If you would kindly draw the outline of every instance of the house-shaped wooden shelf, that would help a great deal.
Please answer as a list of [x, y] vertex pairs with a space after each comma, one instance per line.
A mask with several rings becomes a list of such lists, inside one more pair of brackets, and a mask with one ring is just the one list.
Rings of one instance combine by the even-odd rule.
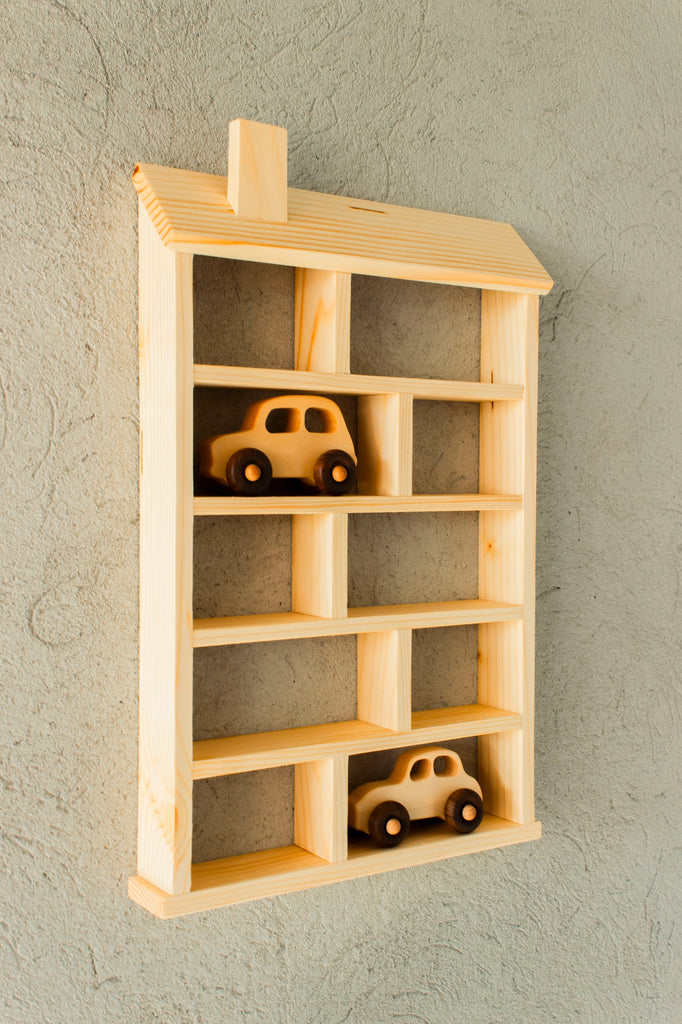
[[[510, 225], [286, 188], [286, 131], [240, 120], [231, 124], [229, 178], [139, 164], [133, 176], [140, 202], [141, 650], [138, 874], [129, 881], [129, 896], [161, 918], [535, 839], [540, 835], [533, 794], [534, 570], [538, 298], [553, 282]], [[346, 496], [195, 497], [193, 483], [193, 386], [356, 396], [358, 422], [358, 493]], [[192, 742], [193, 648], [199, 647], [357, 634], [357, 720]], [[350, 298], [352, 273], [481, 288], [481, 382], [350, 374]], [[417, 831], [395, 850], [347, 840], [348, 759], [355, 754], [459, 739], [476, 736], [485, 818], [476, 832], [460, 836], [439, 825]], [[347, 515], [360, 512], [478, 511], [479, 515], [478, 599], [432, 603], [347, 608]], [[196, 254], [295, 267], [295, 364], [290, 370], [193, 364], [192, 257]], [[292, 609], [286, 613], [192, 620], [192, 553], [194, 516], [292, 516]], [[294, 766], [295, 845], [192, 864], [192, 781], [280, 766]], [[480, 403], [479, 494], [412, 494], [413, 400]], [[410, 683], [412, 630], [478, 624], [478, 702], [470, 705], [412, 713]]]

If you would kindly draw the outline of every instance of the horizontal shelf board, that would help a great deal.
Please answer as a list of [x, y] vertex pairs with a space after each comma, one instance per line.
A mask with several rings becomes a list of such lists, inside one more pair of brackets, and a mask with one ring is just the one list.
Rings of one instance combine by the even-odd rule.
[[141, 200], [164, 244], [177, 251], [337, 271], [544, 294], [554, 282], [510, 224], [288, 188], [288, 222], [272, 223], [237, 217], [227, 200], [227, 177], [144, 164], [137, 165], [132, 178]]
[[352, 495], [340, 497], [316, 496], [267, 496], [257, 497], [223, 496], [195, 497], [193, 505], [194, 516], [247, 515], [291, 515], [329, 513], [333, 512], [344, 513], [450, 512], [465, 511], [518, 511], [522, 509], [522, 497], [514, 495], [463, 494], [459, 495], [421, 495], [403, 496]]
[[486, 814], [479, 828], [469, 835], [457, 835], [439, 822], [409, 836], [401, 845], [392, 849], [380, 849], [363, 840], [351, 843], [348, 861], [329, 863], [298, 847], [292, 846], [193, 865], [191, 892], [169, 896], [138, 875], [129, 880], [128, 893], [133, 900], [158, 917], [169, 918], [287, 892], [297, 891], [344, 880], [503, 847], [540, 838], [542, 825], [538, 822], [522, 825]]
[[350, 755], [405, 746], [436, 742], [505, 731], [520, 728], [522, 723], [520, 714], [479, 705], [468, 705], [457, 707], [418, 712], [412, 715], [412, 730], [396, 732], [360, 721], [349, 721], [255, 734], [199, 741], [195, 742], [192, 777], [196, 780], [311, 761], [338, 754]]
[[505, 621], [522, 618], [523, 606], [478, 599], [348, 609], [348, 617], [330, 619], [294, 612], [194, 619], [193, 641], [194, 647], [201, 647], [314, 637], [341, 635], [397, 629], [414, 629]]
[[416, 399], [470, 402], [517, 401], [523, 399], [524, 385], [397, 377], [391, 377], [292, 370], [279, 370], [249, 367], [195, 364], [193, 372], [194, 386], [236, 388], [250, 388], [329, 393], [349, 395], [371, 395], [404, 393], [413, 395]]

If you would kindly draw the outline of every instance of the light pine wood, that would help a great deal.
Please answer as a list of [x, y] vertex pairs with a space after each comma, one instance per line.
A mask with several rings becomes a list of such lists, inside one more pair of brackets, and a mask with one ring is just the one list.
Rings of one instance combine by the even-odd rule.
[[[550, 290], [552, 280], [509, 225], [287, 189], [285, 130], [239, 120], [230, 126], [229, 179], [139, 164], [133, 177], [140, 199], [141, 559], [140, 814], [138, 875], [129, 882], [130, 897], [163, 918], [533, 839], [541, 835], [533, 810], [533, 714], [535, 479], [538, 295]], [[295, 411], [327, 394], [358, 396], [358, 493], [339, 496], [192, 498], [192, 386], [271, 389]], [[354, 634], [358, 636], [358, 720], [191, 743], [192, 647]], [[482, 288], [481, 382], [350, 375], [351, 272]], [[479, 511], [479, 599], [347, 609], [348, 512]], [[478, 774], [487, 813], [475, 833], [457, 836], [446, 826], [418, 827], [395, 849], [376, 849], [366, 836], [348, 846], [348, 758], [356, 754], [449, 741], [478, 736]], [[195, 253], [296, 267], [294, 370], [192, 365], [191, 256]], [[193, 515], [292, 515], [292, 612], [191, 620]], [[191, 866], [192, 780], [293, 764], [295, 846]], [[413, 399], [480, 402], [480, 493], [471, 495], [412, 495]], [[479, 625], [479, 691], [476, 705], [411, 713], [411, 630], [468, 624]], [[302, 448], [297, 441], [280, 475], [312, 479], [292, 465]]]
[[358, 493], [363, 494], [394, 495], [412, 495], [412, 464], [413, 444], [412, 397], [409, 393], [364, 396], [358, 399]]
[[143, 207], [139, 210], [139, 359], [141, 447], [140, 470], [140, 688], [138, 873], [170, 894], [188, 892], [190, 884], [192, 808], [191, 754], [192, 729], [192, 257], [165, 250]]
[[323, 757], [338, 754], [352, 755], [394, 748], [416, 743], [423, 744], [520, 729], [523, 722], [519, 714], [475, 704], [456, 707], [415, 712], [404, 731], [397, 732], [361, 721], [349, 721], [255, 734], [198, 741], [194, 745], [193, 779], [202, 779], [318, 760]]
[[[200, 442], [200, 473], [227, 485], [226, 468], [229, 459], [239, 450], [249, 448], [264, 453], [270, 462], [273, 478], [297, 478], [315, 486], [315, 467], [319, 458], [329, 451], [343, 451], [356, 463], [354, 446], [343, 416], [336, 403], [325, 397], [293, 394], [272, 397], [253, 403], [247, 411], [239, 431], [216, 435]], [[282, 413], [287, 410], [287, 431], [273, 433], [266, 428], [270, 413]], [[307, 430], [305, 422], [306, 413], [314, 409], [324, 418], [325, 430], [321, 432]]]
[[411, 630], [393, 630], [389, 631], [360, 634], [357, 639], [357, 715], [360, 720], [391, 730], [403, 732], [410, 729], [411, 717]]
[[237, 388], [270, 388], [285, 392], [297, 390], [354, 395], [410, 394], [416, 399], [473, 402], [485, 402], [520, 401], [523, 397], [523, 385], [513, 384], [396, 377], [306, 371], [199, 364], [195, 364], [193, 372], [194, 386]]
[[297, 268], [295, 278], [295, 371], [330, 373], [350, 374], [350, 324], [351, 274], [304, 268]]
[[297, 190], [289, 188], [287, 224], [264, 223], [237, 216], [226, 200], [225, 177], [142, 164], [135, 169], [133, 181], [165, 245], [180, 251], [284, 265], [503, 290], [545, 294], [554, 283], [523, 241], [509, 224]]
[[348, 861], [330, 864], [297, 846], [293, 846], [193, 865], [192, 892], [170, 897], [140, 877], [130, 879], [128, 890], [130, 898], [158, 917], [165, 919], [287, 892], [292, 892], [340, 881], [474, 853], [540, 839], [541, 823], [520, 825], [486, 814], [477, 830], [468, 835], [457, 835], [443, 822], [422, 831], [415, 829], [400, 846], [389, 849], [377, 849], [366, 836], [350, 848]]
[[348, 790], [348, 757], [337, 755], [296, 765], [295, 772], [294, 836], [296, 845], [331, 863], [346, 860], [348, 851], [346, 802]]
[[224, 496], [194, 498], [193, 508], [195, 516], [240, 515], [318, 515], [322, 513], [355, 513], [440, 512], [458, 512], [488, 510], [509, 511], [522, 509], [522, 500], [520, 496], [483, 494], [383, 496], [351, 494], [339, 497], [323, 496]]
[[314, 516], [294, 515], [292, 521], [292, 608], [293, 612], [335, 620], [345, 617], [347, 613], [347, 514], [326, 513]]
[[287, 131], [283, 128], [237, 118], [229, 124], [229, 149], [228, 160], [227, 201], [236, 217], [269, 222], [287, 222]]
[[194, 620], [193, 637], [194, 647], [200, 647], [336, 635], [345, 635], [395, 629], [418, 629], [521, 619], [523, 612], [522, 605], [480, 600], [464, 600], [448, 602], [429, 602], [418, 604], [349, 608], [347, 616], [331, 619], [298, 612], [249, 615]]
[[538, 306], [537, 297], [494, 293], [482, 295], [482, 327], [481, 376], [491, 382], [498, 378], [525, 386], [523, 403], [482, 404], [480, 431], [480, 488], [511, 488], [523, 497], [523, 512], [481, 512], [479, 532], [479, 597], [522, 604], [524, 611], [522, 622], [479, 625], [479, 701], [523, 714], [524, 734], [488, 736], [479, 739], [479, 778], [486, 794], [486, 810], [521, 823], [530, 823], [534, 818], [533, 761], [535, 484]]

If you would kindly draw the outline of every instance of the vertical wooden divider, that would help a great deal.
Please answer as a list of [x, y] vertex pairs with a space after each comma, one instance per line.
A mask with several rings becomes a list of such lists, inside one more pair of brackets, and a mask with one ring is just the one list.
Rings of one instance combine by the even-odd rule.
[[292, 611], [330, 618], [346, 617], [347, 610], [347, 513], [326, 513], [315, 515], [292, 515]]
[[412, 631], [408, 629], [361, 634], [357, 636], [358, 652], [358, 689], [357, 714], [359, 719], [395, 731], [405, 731], [411, 729], [411, 651]]
[[[347, 513], [328, 513], [317, 515], [292, 516], [292, 610], [325, 617], [344, 617], [347, 613]], [[295, 283], [295, 369], [322, 372], [348, 373], [350, 364], [350, 295], [351, 283], [349, 274], [296, 268]]]
[[350, 320], [351, 274], [313, 269], [297, 268], [295, 278], [295, 369], [321, 372], [350, 373]]
[[294, 839], [296, 844], [329, 862], [339, 862], [347, 859], [347, 808], [348, 786], [348, 756], [334, 755], [317, 761], [297, 764], [295, 768], [295, 786]]
[[[350, 370], [350, 325], [351, 275], [297, 267], [295, 277], [295, 370], [349, 374]], [[347, 612], [348, 517], [346, 513], [292, 516], [292, 610], [330, 618], [345, 617]], [[295, 765], [294, 842], [299, 846], [329, 862], [345, 861], [348, 853], [347, 830], [348, 757], [339, 755]]]
[[535, 518], [537, 390], [538, 304], [537, 296], [491, 291], [482, 291], [481, 380], [486, 382], [524, 384], [524, 399], [519, 402], [482, 403], [480, 426], [480, 493], [522, 494], [522, 512], [481, 512], [479, 531], [479, 598], [523, 604], [523, 621], [485, 624], [479, 625], [479, 703], [522, 713], [522, 730], [479, 737], [479, 778], [489, 813], [523, 824], [534, 822], [533, 752], [535, 553]]
[[407, 496], [412, 495], [413, 419], [413, 396], [409, 394], [367, 395], [358, 399], [358, 492], [364, 494]]
[[141, 442], [140, 465], [140, 704], [138, 874], [169, 894], [189, 893], [191, 883], [192, 780], [192, 543], [193, 537], [192, 406], [192, 257], [165, 249], [146, 210], [139, 204], [139, 357]]

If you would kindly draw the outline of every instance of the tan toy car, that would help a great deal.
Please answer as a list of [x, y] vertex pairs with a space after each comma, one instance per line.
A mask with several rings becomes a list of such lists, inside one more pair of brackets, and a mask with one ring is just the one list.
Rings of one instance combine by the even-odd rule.
[[240, 430], [233, 433], [216, 435], [204, 441], [200, 447], [200, 473], [230, 487], [235, 493], [243, 495], [260, 495], [266, 492], [273, 478], [297, 478], [328, 495], [344, 495], [355, 486], [357, 462], [353, 442], [338, 404], [324, 397], [299, 395], [284, 395], [257, 402], [248, 409]]
[[384, 847], [397, 846], [408, 834], [411, 820], [434, 817], [440, 817], [459, 833], [469, 833], [477, 828], [483, 817], [482, 791], [477, 781], [464, 771], [460, 757], [449, 749], [437, 746], [429, 746], [405, 752], [399, 756], [388, 779], [359, 786], [349, 796], [349, 826], [368, 833], [377, 844]]

